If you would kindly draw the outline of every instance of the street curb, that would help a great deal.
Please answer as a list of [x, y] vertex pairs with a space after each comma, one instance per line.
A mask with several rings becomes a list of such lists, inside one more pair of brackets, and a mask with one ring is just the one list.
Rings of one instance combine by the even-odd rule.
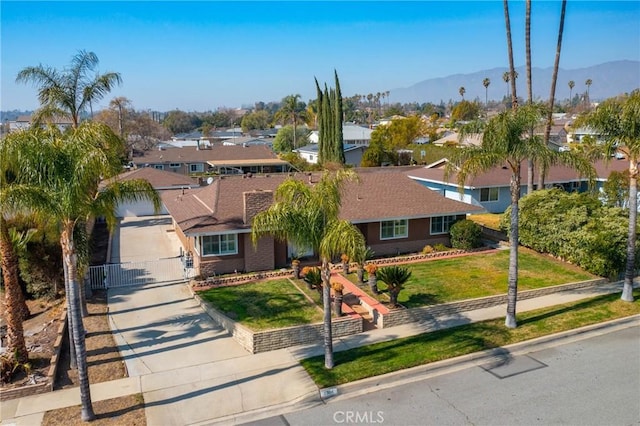
[[333, 394], [334, 396], [322, 398], [325, 403], [343, 400], [367, 394], [373, 392], [466, 369], [486, 363], [497, 357], [503, 358], [506, 353], [512, 356], [520, 355], [576, 341], [582, 340], [599, 335], [640, 325], [640, 314], [591, 325], [496, 348], [457, 357], [368, 378], [329, 388], [320, 389], [321, 394]]

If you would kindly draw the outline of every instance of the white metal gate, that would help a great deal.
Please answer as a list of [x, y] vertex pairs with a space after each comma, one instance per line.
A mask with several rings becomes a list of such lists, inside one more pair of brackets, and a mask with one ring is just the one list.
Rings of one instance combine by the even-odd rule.
[[185, 281], [194, 276], [194, 271], [191, 264], [187, 263], [183, 257], [176, 257], [149, 261], [133, 262], [92, 266], [89, 269], [89, 278], [91, 289], [104, 289], [116, 287], [123, 287], [158, 282], [164, 282]]

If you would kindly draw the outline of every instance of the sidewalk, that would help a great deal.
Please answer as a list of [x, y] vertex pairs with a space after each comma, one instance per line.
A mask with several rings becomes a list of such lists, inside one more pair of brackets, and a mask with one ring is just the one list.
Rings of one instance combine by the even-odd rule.
[[[300, 371], [298, 360], [323, 353], [322, 343], [296, 347], [260, 354], [243, 356], [167, 372], [153, 373], [91, 385], [92, 400], [96, 401], [143, 392], [146, 404], [158, 404], [174, 402], [160, 396], [179, 387], [186, 391], [179, 397], [180, 407], [169, 422], [176, 425], [245, 422], [284, 412], [293, 407], [300, 409], [306, 404], [315, 404], [321, 401], [319, 392], [306, 373]], [[334, 351], [340, 351], [377, 342], [386, 341], [473, 322], [503, 317], [506, 309], [506, 304], [495, 307], [460, 313], [453, 316], [436, 317], [432, 321], [408, 324], [386, 329], [378, 329], [334, 340]], [[79, 404], [79, 392], [77, 388], [73, 388], [2, 402], [0, 417], [2, 425], [40, 425], [45, 411]], [[621, 291], [622, 282], [616, 282], [594, 289], [559, 293], [518, 302], [518, 312], [522, 312]], [[216, 393], [216, 413], [212, 414], [213, 406], [203, 406], [199, 397], [203, 394]], [[366, 392], [363, 387], [377, 388], [375, 384], [363, 381], [350, 387], [360, 392]], [[400, 378], [407, 376], [401, 371], [390, 375]], [[194, 385], [196, 381], [208, 385], [203, 389]], [[286, 387], [286, 393], [272, 391]], [[203, 416], [207, 421], [195, 421]], [[449, 359], [448, 364], [457, 362]]]

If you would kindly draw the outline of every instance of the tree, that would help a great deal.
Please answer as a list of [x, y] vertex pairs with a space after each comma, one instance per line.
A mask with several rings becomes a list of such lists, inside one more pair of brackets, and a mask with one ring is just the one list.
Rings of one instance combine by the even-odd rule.
[[344, 165], [345, 161], [344, 154], [342, 129], [343, 123], [343, 104], [340, 86], [337, 71], [334, 70], [335, 85], [335, 89], [329, 90], [326, 84], [325, 84], [323, 93], [316, 78], [315, 81], [317, 92], [318, 111], [319, 151], [318, 155], [320, 164], [329, 163], [334, 163]]
[[38, 97], [41, 105], [35, 115], [34, 121], [49, 120], [59, 116], [70, 116], [73, 127], [78, 127], [81, 115], [89, 107], [92, 115], [92, 103], [101, 99], [116, 85], [121, 84], [122, 80], [119, 73], [111, 72], [89, 76], [89, 73], [95, 72], [99, 62], [97, 54], [81, 50], [72, 59], [70, 67], [62, 71], [41, 65], [26, 67], [17, 74], [16, 82], [31, 83], [38, 87]]
[[202, 124], [202, 120], [191, 114], [175, 109], [177, 110], [170, 111], [165, 118], [162, 123], [165, 128], [173, 134], [185, 133], [193, 131]]
[[590, 105], [590, 98], [589, 93], [590, 87], [592, 84], [592, 79], [588, 79], [585, 81], [586, 89], [586, 98], [585, 100], [588, 108]]
[[347, 181], [356, 179], [357, 175], [352, 170], [340, 170], [335, 173], [325, 172], [320, 180], [312, 187], [299, 180], [291, 178], [281, 184], [275, 192], [275, 202], [266, 210], [256, 215], [252, 222], [252, 239], [255, 245], [261, 237], [269, 235], [280, 241], [287, 241], [297, 247], [311, 247], [320, 258], [323, 284], [324, 337], [325, 359], [325, 367], [329, 369], [334, 367], [331, 322], [330, 283], [330, 260], [343, 253], [354, 259], [365, 244], [364, 237], [356, 227], [347, 221], [339, 219], [342, 188]]
[[88, 421], [94, 418], [89, 387], [84, 330], [80, 309], [78, 262], [83, 253], [79, 250], [76, 232], [85, 229], [84, 222], [92, 218], [103, 216], [111, 227], [116, 223], [115, 211], [117, 203], [121, 201], [136, 201], [146, 199], [152, 200], [158, 212], [161, 200], [149, 182], [144, 180], [121, 181], [114, 179], [99, 189], [98, 184], [102, 179], [116, 176], [122, 169], [118, 153], [122, 148], [122, 141], [111, 130], [108, 126], [94, 122], [85, 122], [68, 132], [62, 133], [53, 128], [46, 139], [41, 140], [40, 153], [43, 159], [40, 172], [44, 189], [47, 193], [49, 208], [47, 213], [59, 223], [60, 235], [60, 244], [62, 249], [67, 292], [67, 303], [77, 362], [82, 408], [81, 415], [83, 420]]
[[461, 95], [463, 102], [464, 100], [464, 95], [466, 92], [466, 90], [462, 85], [459, 89], [459, 94]]
[[302, 102], [297, 101], [301, 96], [298, 94], [286, 96], [282, 101], [281, 109], [275, 114], [275, 120], [292, 123], [293, 129], [293, 149], [297, 149], [299, 147], [296, 139], [296, 127], [299, 122], [304, 122], [306, 118], [306, 105]]
[[273, 143], [273, 148], [276, 153], [289, 152], [295, 149], [295, 139], [302, 146], [309, 144], [309, 135], [310, 133], [308, 129], [304, 127], [300, 127], [295, 130], [295, 134], [292, 126], [286, 126], [279, 129]]
[[0, 252], [2, 275], [5, 291], [3, 306], [4, 305], [7, 329], [7, 353], [15, 354], [17, 363], [25, 363], [29, 359], [23, 332], [23, 320], [28, 312], [18, 277], [18, 257], [10, 233], [7, 221], [18, 213], [47, 208], [46, 197], [39, 184], [37, 168], [40, 159], [38, 152], [41, 136], [45, 131], [37, 126], [29, 130], [14, 132], [7, 135], [0, 144]]
[[627, 258], [622, 296], [622, 300], [633, 301], [633, 281], [635, 270], [635, 260], [637, 215], [638, 205], [638, 179], [640, 156], [640, 90], [636, 89], [630, 95], [606, 100], [593, 111], [577, 120], [576, 126], [587, 126], [597, 131], [606, 142], [606, 151], [610, 152], [616, 149], [624, 153], [629, 162], [629, 223], [627, 247]]
[[571, 107], [572, 105], [572, 91], [575, 86], [575, 81], [571, 80], [567, 83], [570, 89], [569, 103]]
[[388, 288], [390, 300], [390, 304], [393, 308], [398, 306], [397, 302], [399, 293], [403, 289], [403, 285], [410, 279], [412, 273], [407, 267], [403, 266], [394, 265], [392, 266], [384, 267], [377, 270], [376, 273], [378, 280], [385, 282]]
[[[462, 148], [453, 152], [445, 174], [450, 174], [457, 166], [458, 182], [461, 189], [466, 183], [468, 178], [498, 167], [506, 166], [511, 173], [510, 186], [511, 202], [510, 233], [509, 237], [510, 247], [507, 310], [505, 325], [510, 328], [516, 328], [516, 311], [518, 276], [518, 205], [520, 198], [521, 182], [521, 166], [523, 161], [531, 158], [535, 160], [543, 156], [553, 157], [557, 161], [570, 165], [582, 173], [592, 177], [594, 173], [592, 166], [586, 161], [568, 152], [560, 153], [551, 150], [537, 137], [530, 137], [526, 134], [543, 117], [539, 105], [528, 104], [522, 107], [506, 111], [491, 119], [487, 124], [480, 147]], [[467, 133], [463, 127], [460, 138], [464, 138]]]
[[451, 113], [451, 119], [453, 122], [460, 121], [466, 121], [473, 120], [477, 119], [480, 114], [480, 107], [477, 103], [464, 100], [455, 105]]
[[483, 81], [483, 85], [485, 89], [485, 106], [489, 105], [488, 104], [488, 88], [491, 82], [489, 78], [484, 78]]
[[515, 70], [513, 55], [512, 40], [510, 22], [508, 4], [508, 0], [503, 0], [504, 13], [505, 17], [506, 32], [508, 53], [509, 67], [509, 79], [511, 83], [511, 87], [512, 109], [516, 109], [518, 105], [516, 89], [516, 82], [517, 74]]
[[507, 99], [510, 95], [510, 91], [509, 87], [510, 75], [509, 71], [505, 71], [502, 77], [507, 86]]
[[269, 128], [269, 124], [271, 120], [271, 118], [267, 110], [262, 109], [262, 110], [255, 111], [247, 114], [242, 118], [241, 125], [243, 132], [248, 132], [252, 130], [258, 130], [265, 129]]

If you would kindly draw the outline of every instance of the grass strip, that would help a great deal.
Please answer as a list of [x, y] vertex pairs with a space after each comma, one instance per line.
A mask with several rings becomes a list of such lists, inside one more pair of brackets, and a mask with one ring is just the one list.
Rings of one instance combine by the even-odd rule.
[[640, 290], [634, 290], [635, 303], [621, 301], [618, 293], [593, 298], [518, 314], [518, 326], [515, 330], [504, 327], [504, 319], [486, 321], [365, 346], [334, 353], [335, 367], [330, 370], [325, 369], [323, 355], [303, 360], [300, 362], [319, 387], [329, 387], [450, 358], [520, 342], [547, 335], [619, 318], [640, 314]]

